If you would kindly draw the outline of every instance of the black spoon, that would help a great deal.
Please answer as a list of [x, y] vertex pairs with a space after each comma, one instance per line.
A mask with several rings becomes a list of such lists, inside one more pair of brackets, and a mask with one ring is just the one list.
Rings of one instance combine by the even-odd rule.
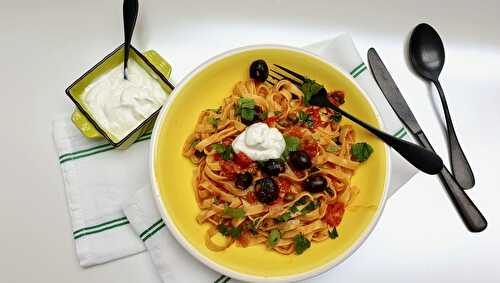
[[418, 169], [428, 174], [438, 174], [442, 169], [444, 165], [440, 157], [436, 154], [420, 146], [392, 136], [371, 126], [339, 108], [333, 104], [328, 100], [326, 90], [322, 89], [318, 94], [312, 96], [310, 100], [311, 105], [330, 108], [346, 117], [352, 121], [358, 124], [379, 138], [396, 151]]
[[474, 175], [470, 166], [460, 145], [454, 129], [452, 121], [444, 94], [440, 83], [438, 79], [444, 65], [445, 57], [444, 47], [441, 39], [437, 32], [428, 24], [422, 23], [415, 28], [411, 36], [409, 48], [411, 63], [416, 72], [425, 79], [432, 81], [438, 90], [444, 111], [448, 133], [448, 141], [450, 149], [451, 166], [453, 174], [458, 184], [465, 189], [469, 189], [473, 187], [475, 183]]
[[138, 13], [138, 0], [124, 0], [123, 5], [123, 11], [124, 33], [125, 42], [124, 47], [124, 79], [127, 80], [127, 70], [129, 54], [131, 41], [136, 21]]

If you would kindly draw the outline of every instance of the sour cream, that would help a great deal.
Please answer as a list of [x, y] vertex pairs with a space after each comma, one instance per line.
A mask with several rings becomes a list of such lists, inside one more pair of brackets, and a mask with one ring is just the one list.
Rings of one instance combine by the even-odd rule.
[[123, 77], [123, 64], [121, 64], [107, 73], [98, 78], [85, 88], [82, 98], [88, 111], [101, 127], [116, 140], [122, 139], [153, 113], [159, 109], [166, 99], [166, 95], [159, 83], [144, 70], [136, 61], [129, 59], [127, 71], [127, 81]]
[[237, 153], [242, 152], [253, 160], [256, 161], [263, 161], [271, 159], [276, 159], [280, 157], [285, 149], [285, 141], [282, 134], [275, 128], [269, 128], [267, 124], [263, 123], [255, 123], [248, 127], [233, 141], [232, 146], [233, 150]]

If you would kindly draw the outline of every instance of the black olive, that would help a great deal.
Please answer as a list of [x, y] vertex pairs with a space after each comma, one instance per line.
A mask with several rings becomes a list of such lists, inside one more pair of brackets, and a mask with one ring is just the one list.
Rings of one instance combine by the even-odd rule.
[[304, 170], [311, 167], [312, 165], [311, 160], [309, 156], [305, 151], [302, 151], [298, 150], [300, 151], [295, 151], [290, 153], [290, 161], [292, 165], [295, 169], [302, 170]]
[[276, 176], [285, 171], [285, 167], [284, 162], [280, 159], [272, 159], [266, 161], [262, 163], [260, 167], [262, 171], [268, 175], [272, 176]]
[[320, 175], [314, 175], [309, 177], [303, 182], [303, 186], [305, 190], [314, 193], [323, 191], [328, 188], [327, 187], [327, 182], [326, 178]]
[[274, 180], [270, 177], [266, 177], [256, 181], [255, 186], [255, 195], [257, 199], [261, 202], [266, 204], [270, 204], [276, 200], [279, 196], [279, 190], [278, 186]]
[[269, 74], [269, 70], [267, 65], [265, 61], [263, 60], [256, 60], [251, 64], [250, 69], [250, 76], [251, 78], [261, 82], [267, 81], [266, 80]]
[[260, 122], [262, 121], [261, 116], [263, 112], [261, 107], [256, 105], [255, 107], [254, 105], [254, 118], [251, 120], [241, 119], [242, 123], [248, 126], [255, 123]]
[[253, 178], [251, 173], [247, 172], [243, 173], [241, 173], [237, 174], [235, 182], [236, 187], [237, 187], [243, 190], [248, 188], [252, 183]]

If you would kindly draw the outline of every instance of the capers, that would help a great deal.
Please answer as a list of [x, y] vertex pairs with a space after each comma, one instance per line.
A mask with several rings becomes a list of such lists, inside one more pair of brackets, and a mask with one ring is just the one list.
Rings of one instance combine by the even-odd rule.
[[248, 188], [252, 183], [253, 178], [251, 173], [247, 172], [243, 173], [241, 173], [237, 174], [235, 182], [235, 186], [243, 190]]
[[255, 80], [262, 82], [266, 81], [267, 78], [269, 74], [269, 70], [267, 65], [265, 61], [260, 59], [253, 62], [250, 67], [250, 77]]
[[279, 196], [279, 190], [278, 186], [274, 180], [270, 177], [266, 177], [256, 181], [255, 186], [255, 195], [258, 200], [263, 203], [268, 204], [272, 204]]
[[290, 153], [290, 161], [292, 165], [295, 169], [302, 170], [304, 170], [311, 167], [312, 163], [310, 158], [308, 154], [304, 151], [298, 150], [300, 151], [295, 151]]
[[270, 176], [278, 176], [280, 172], [281, 173], [285, 171], [285, 167], [284, 162], [280, 159], [271, 159], [261, 163], [260, 167], [263, 172]]
[[328, 188], [327, 187], [327, 182], [326, 178], [320, 175], [313, 175], [309, 177], [303, 182], [303, 186], [306, 191], [313, 193], [315, 193], [323, 191]]

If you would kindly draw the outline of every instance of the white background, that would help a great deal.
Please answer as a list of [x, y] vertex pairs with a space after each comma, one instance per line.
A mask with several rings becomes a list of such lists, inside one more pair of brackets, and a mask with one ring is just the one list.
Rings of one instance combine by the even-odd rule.
[[[489, 221], [489, 227], [480, 234], [470, 234], [462, 223], [436, 177], [419, 174], [390, 199], [378, 225], [365, 243], [353, 256], [333, 270], [311, 281], [352, 282], [500, 282], [500, 204], [499, 172], [498, 168], [500, 137], [500, 1], [389, 1], [267, 1], [263, 0], [245, 1], [178, 1], [142, 0], [133, 44], [141, 50], [155, 49], [174, 66], [174, 77], [177, 81], [203, 61], [227, 49], [249, 44], [276, 43], [301, 46], [332, 37], [342, 32], [350, 32], [363, 55], [369, 47], [376, 47], [394, 77], [425, 132], [442, 157], [448, 160], [440, 104], [431, 87], [413, 74], [405, 62], [405, 47], [409, 31], [420, 22], [425, 21], [434, 25], [444, 39], [447, 57], [442, 82], [462, 146], [468, 157], [476, 176], [476, 186], [468, 193]], [[85, 71], [122, 42], [121, 0], [90, 0], [12, 1], [0, 0], [0, 52], [2, 70], [0, 76], [0, 119], [2, 135], [0, 142], [0, 282], [159, 282], [146, 253], [88, 269], [81, 269], [76, 260], [61, 176], [51, 136], [50, 121], [59, 114], [70, 112], [73, 107], [63, 90]]]

